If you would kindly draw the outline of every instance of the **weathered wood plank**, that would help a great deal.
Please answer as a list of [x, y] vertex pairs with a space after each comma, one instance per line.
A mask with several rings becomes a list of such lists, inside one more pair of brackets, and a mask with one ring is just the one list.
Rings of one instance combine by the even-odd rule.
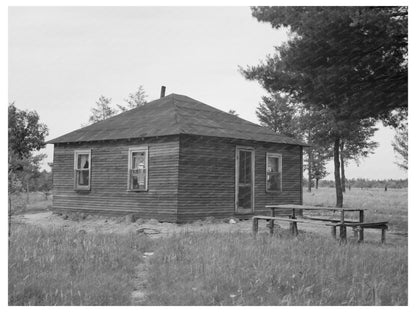
[[[227, 217], [236, 215], [234, 210], [235, 200], [235, 146], [252, 146], [255, 150], [255, 213], [263, 213], [267, 210], [263, 207], [267, 204], [277, 203], [288, 203], [301, 204], [301, 192], [300, 167], [299, 162], [301, 150], [300, 146], [295, 146], [220, 138], [181, 135], [180, 140], [178, 216], [182, 220], [189, 220], [193, 218], [202, 218], [212, 215], [219, 217]], [[282, 153], [283, 157], [283, 191], [279, 193], [266, 193], [266, 152]]]
[[[141, 216], [149, 217], [176, 222], [177, 213], [179, 145], [179, 136], [169, 136], [171, 137], [152, 138], [141, 140], [102, 142], [95, 142], [76, 144], [56, 144], [54, 151], [54, 166], [53, 171], [54, 191], [53, 208], [61, 211], [65, 210], [107, 213], [137, 213]], [[145, 192], [132, 192], [127, 190], [128, 154], [129, 147], [134, 147], [146, 144], [149, 148], [149, 190]], [[74, 149], [91, 148], [91, 192], [78, 192], [73, 189], [74, 170], [73, 172]]]

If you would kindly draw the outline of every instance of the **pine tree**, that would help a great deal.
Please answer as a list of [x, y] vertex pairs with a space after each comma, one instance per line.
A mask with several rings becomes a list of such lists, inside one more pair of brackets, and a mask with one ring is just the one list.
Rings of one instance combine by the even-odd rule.
[[122, 112], [141, 106], [147, 103], [146, 98], [148, 97], [147, 96], [144, 90], [143, 86], [139, 85], [138, 90], [128, 95], [127, 99], [123, 99], [127, 104], [126, 106], [120, 105], [118, 104], [117, 106], [120, 110]]
[[396, 133], [392, 145], [395, 153], [397, 153], [400, 159], [398, 163], [397, 161], [396, 163], [399, 167], [403, 169], [408, 170], [408, 124], [407, 119], [406, 121], [402, 123], [400, 127], [396, 130]]
[[89, 118], [89, 123], [92, 124], [109, 118], [117, 114], [117, 110], [111, 107], [111, 103], [112, 99], [101, 95], [97, 101], [96, 102], [96, 107], [91, 108], [91, 115]]
[[276, 53], [257, 66], [252, 66], [241, 70], [246, 79], [257, 80], [269, 92], [280, 92], [288, 94], [299, 102], [312, 107], [325, 117], [325, 126], [330, 128], [328, 135], [332, 139], [337, 206], [342, 208], [343, 202], [340, 168], [340, 150], [343, 139], [348, 138], [350, 130], [361, 120], [373, 118], [395, 126], [407, 110], [408, 75], [407, 46], [408, 39], [407, 30], [408, 20], [407, 7], [253, 7], [252, 14], [261, 22], [270, 22], [273, 28], [290, 27], [291, 36], [288, 42], [276, 48]]

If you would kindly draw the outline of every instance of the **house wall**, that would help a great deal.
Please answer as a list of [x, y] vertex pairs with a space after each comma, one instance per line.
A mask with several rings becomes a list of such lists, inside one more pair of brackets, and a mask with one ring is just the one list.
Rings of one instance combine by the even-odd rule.
[[[178, 214], [178, 223], [212, 216], [220, 218], [234, 216], [235, 190], [235, 153], [237, 145], [253, 147], [255, 151], [255, 214], [271, 214], [263, 207], [268, 204], [302, 204], [302, 147], [293, 145], [260, 142], [188, 135], [180, 135], [179, 175]], [[282, 153], [282, 177], [283, 181], [282, 192], [278, 193], [266, 193], [266, 152]]]
[[[155, 218], [161, 221], [167, 221], [176, 222], [178, 191], [179, 136], [168, 136], [164, 137], [139, 140], [84, 143], [76, 144], [55, 144], [53, 173], [54, 187], [53, 207], [57, 210], [75, 210], [89, 213], [94, 212], [113, 214], [137, 213], [140, 217]], [[148, 177], [148, 191], [140, 192], [127, 191], [128, 165], [128, 148], [147, 144], [149, 151], [148, 162], [149, 166]], [[91, 191], [74, 191], [74, 153], [75, 149], [91, 149]]]

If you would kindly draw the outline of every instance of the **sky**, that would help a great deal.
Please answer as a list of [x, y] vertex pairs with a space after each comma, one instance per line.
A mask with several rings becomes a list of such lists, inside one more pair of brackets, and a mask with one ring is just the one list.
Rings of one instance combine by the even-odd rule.
[[[140, 85], [144, 87], [150, 101], [159, 97], [162, 84], [167, 87], [166, 94], [174, 93], [183, 94], [225, 111], [233, 109], [244, 119], [258, 123], [255, 112], [261, 97], [267, 94], [257, 82], [247, 81], [239, 72], [239, 66], [256, 65], [268, 54], [272, 54], [275, 47], [287, 39], [287, 31], [272, 29], [269, 24], [261, 23], [251, 16], [249, 7], [10, 7], [9, 11], [8, 44], [8, 99], [20, 109], [37, 110], [42, 122], [49, 126], [48, 140], [77, 129], [87, 122], [91, 109], [100, 95], [112, 98], [112, 104], [122, 104], [124, 99]], [[351, 162], [346, 170], [347, 178], [392, 179], [407, 178], [407, 173], [394, 164], [396, 160], [391, 144], [395, 131], [379, 124], [374, 140], [380, 144], [373, 155], [361, 161], [359, 166]], [[49, 144], [43, 152], [49, 156], [43, 164], [53, 161], [53, 145]], [[330, 172], [326, 179], [333, 179], [332, 163], [327, 166]]]

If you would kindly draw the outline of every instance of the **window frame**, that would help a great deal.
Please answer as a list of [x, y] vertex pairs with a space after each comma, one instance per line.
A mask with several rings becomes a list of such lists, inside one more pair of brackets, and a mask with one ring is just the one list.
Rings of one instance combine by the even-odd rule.
[[[74, 190], [78, 191], [79, 190], [91, 190], [91, 170], [92, 166], [91, 157], [91, 149], [81, 149], [79, 150], [75, 150], [74, 153]], [[88, 172], [88, 184], [87, 186], [81, 185], [78, 184], [77, 173], [77, 171], [86, 171], [86, 169], [79, 169], [78, 166], [78, 156], [80, 155], [84, 155], [87, 154], [88, 156], [88, 161], [89, 165]]]
[[[132, 192], [147, 192], [149, 189], [149, 183], [148, 178], [149, 174], [148, 160], [149, 152], [149, 148], [147, 145], [145, 146], [130, 147], [128, 151], [128, 158], [127, 179], [127, 191]], [[131, 177], [132, 153], [135, 152], [145, 152], [145, 167], [146, 171], [145, 180], [145, 188], [143, 189], [133, 189], [131, 185]]]
[[[269, 193], [281, 193], [283, 190], [283, 176], [282, 167], [283, 158], [281, 153], [278, 153], [266, 152], [266, 162], [265, 175], [265, 179], [266, 185], [265, 183], [266, 192]], [[279, 160], [278, 173], [280, 173], [280, 189], [278, 190], [272, 190], [268, 189], [267, 183], [268, 177], [268, 170], [267, 172], [269, 165], [269, 158], [278, 158]]]
[[244, 213], [239, 210], [238, 204], [239, 180], [240, 178], [239, 173], [240, 157], [239, 155], [240, 151], [244, 151], [251, 152], [251, 158], [252, 156], [251, 162], [252, 174], [251, 183], [252, 191], [251, 189], [252, 194], [252, 198], [251, 202], [252, 204], [250, 213], [254, 213], [256, 201], [256, 166], [255, 168], [256, 162], [256, 149], [252, 146], [248, 146], [236, 145], [235, 154], [235, 196], [234, 211], [239, 214]]

